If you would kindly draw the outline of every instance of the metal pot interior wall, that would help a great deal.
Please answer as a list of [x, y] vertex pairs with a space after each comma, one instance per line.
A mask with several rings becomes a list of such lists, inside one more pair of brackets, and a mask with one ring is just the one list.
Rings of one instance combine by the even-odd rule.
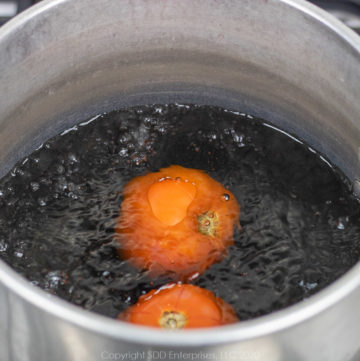
[[[7, 171], [19, 157], [30, 152], [47, 138], [80, 121], [99, 113], [128, 105], [171, 102], [185, 102], [217, 105], [259, 116], [302, 138], [333, 161], [353, 180], [358, 176], [359, 116], [360, 108], [357, 98], [360, 92], [359, 55], [353, 44], [347, 43], [342, 39], [353, 35], [348, 32], [340, 34], [330, 30], [326, 20], [316, 22], [313, 17], [290, 8], [287, 1], [196, 1], [155, 1], [135, 0], [131, 5], [121, 6], [115, 1], [96, 2], [87, 0], [73, 1], [50, 1], [32, 12], [34, 19], [25, 14], [6, 26], [0, 39], [1, 55], [0, 123], [2, 128], [0, 135], [0, 154], [1, 174]], [[45, 17], [45, 8], [52, 8]]]

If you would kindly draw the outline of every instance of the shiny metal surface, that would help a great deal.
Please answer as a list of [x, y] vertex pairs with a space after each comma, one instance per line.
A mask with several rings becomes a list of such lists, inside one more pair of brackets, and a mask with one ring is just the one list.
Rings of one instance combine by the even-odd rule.
[[354, 0], [352, 1], [348, 0], [311, 0], [312, 3], [324, 9], [337, 18], [349, 27], [355, 31], [360, 35], [360, 0]]
[[[292, 0], [75, 0], [47, 0], [15, 18], [0, 29], [0, 174], [4, 174], [20, 158], [33, 150], [49, 137], [90, 116], [125, 105], [175, 101], [214, 104], [264, 117], [285, 130], [295, 133], [324, 154], [345, 172], [356, 188], [360, 177], [359, 157], [360, 137], [360, 42], [358, 36], [327, 14], [305, 2]], [[28, 283], [0, 261], [0, 360], [42, 361], [93, 360], [172, 360], [192, 359], [286, 361], [308, 360], [315, 361], [357, 361], [360, 355], [360, 315], [357, 308], [360, 301], [360, 264], [355, 267], [334, 284], [307, 300], [280, 312], [220, 329], [171, 333], [132, 326], [88, 312], [47, 294]]]

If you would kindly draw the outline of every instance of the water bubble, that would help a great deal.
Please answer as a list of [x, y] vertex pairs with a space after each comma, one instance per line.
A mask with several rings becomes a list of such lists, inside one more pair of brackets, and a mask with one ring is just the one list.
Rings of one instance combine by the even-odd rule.
[[132, 160], [136, 166], [140, 166], [143, 163], [147, 161], [147, 157], [146, 154], [145, 154], [141, 152], [137, 153], [132, 157]]
[[141, 124], [138, 128], [135, 136], [136, 138], [137, 143], [139, 147], [143, 147], [148, 139], [149, 136], [148, 129], [145, 124]]
[[129, 152], [130, 152], [134, 151], [137, 147], [136, 146], [133, 142], [129, 142], [127, 145], [127, 148]]
[[340, 230], [344, 230], [345, 229], [345, 225], [343, 224], [341, 220], [338, 220], [337, 224], [337, 228]]
[[126, 148], [121, 148], [119, 152], [117, 153], [121, 156], [124, 157], [128, 155], [128, 149]]
[[24, 253], [20, 251], [15, 251], [14, 254], [17, 258], [22, 258], [24, 255]]
[[56, 185], [56, 189], [59, 191], [65, 191], [67, 188], [67, 182], [65, 177], [59, 177], [57, 182]]
[[154, 122], [154, 118], [150, 117], [144, 117], [143, 122], [145, 125], [150, 126], [148, 125], [156, 124], [156, 120], [155, 119], [155, 124]]
[[102, 273], [103, 278], [104, 276], [106, 279], [109, 275], [110, 277], [110, 272], [106, 270]]
[[19, 176], [24, 176], [25, 173], [23, 169], [21, 168], [15, 167], [10, 173], [10, 174], [12, 177]]
[[105, 284], [107, 284], [111, 282], [112, 282], [113, 278], [111, 272], [107, 270], [106, 270], [102, 272], [101, 277], [101, 278]]
[[299, 287], [300, 286], [306, 289], [307, 290], [311, 290], [315, 289], [318, 285], [318, 283], [316, 282], [311, 283], [307, 282], [304, 282], [302, 279], [299, 283]]
[[79, 198], [78, 195], [73, 192], [70, 191], [67, 195], [68, 197], [75, 200]]
[[69, 153], [68, 156], [69, 161], [72, 163], [77, 163], [78, 161], [78, 159], [75, 153]]
[[240, 135], [235, 132], [235, 130], [232, 130], [231, 132], [233, 140], [237, 145], [239, 147], [243, 147], [245, 146], [244, 139], [244, 135]]
[[296, 193], [292, 192], [290, 192], [290, 197], [294, 199], [297, 199], [298, 197]]
[[132, 138], [131, 134], [127, 133], [125, 133], [121, 134], [118, 138], [118, 143], [121, 144], [125, 144], [129, 143], [132, 139]]
[[196, 279], [200, 276], [200, 273], [198, 272], [193, 273], [189, 278], [188, 281], [192, 281]]
[[65, 171], [64, 165], [63, 167], [61, 164], [57, 166], [56, 169], [57, 173], [59, 174], [63, 174]]
[[37, 192], [35, 191], [39, 190], [40, 186], [39, 183], [35, 182], [31, 182], [30, 185], [31, 190], [34, 192]]
[[342, 230], [344, 230], [346, 226], [346, 224], [348, 221], [349, 220], [348, 217], [342, 217], [338, 218], [338, 219], [336, 223], [337, 225], [337, 229]]
[[166, 127], [161, 125], [159, 125], [155, 127], [156, 131], [161, 134], [165, 134], [166, 132]]
[[4, 252], [8, 249], [8, 245], [4, 240], [0, 240], [0, 252]]
[[44, 206], [48, 205], [47, 204], [46, 199], [44, 198], [38, 198], [38, 204], [43, 207]]
[[60, 271], [50, 271], [45, 277], [45, 279], [47, 283], [47, 288], [50, 289], [56, 289], [61, 284], [63, 284], [63, 280], [64, 281]]

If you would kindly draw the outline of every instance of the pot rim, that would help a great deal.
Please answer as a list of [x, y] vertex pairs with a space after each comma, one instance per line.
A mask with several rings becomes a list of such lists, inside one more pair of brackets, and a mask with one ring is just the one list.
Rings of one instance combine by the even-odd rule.
[[[360, 261], [341, 277], [330, 285], [309, 298], [279, 311], [253, 319], [220, 328], [195, 330], [178, 333], [171, 333], [161, 330], [133, 325], [106, 317], [83, 309], [48, 293], [33, 285], [0, 259], [0, 281], [10, 290], [20, 296], [23, 300], [52, 315], [87, 330], [114, 338], [151, 346], [193, 346], [221, 344], [252, 339], [269, 335], [275, 332], [279, 332], [303, 322], [333, 306], [360, 287]], [[303, 0], [278, 0], [282, 3], [296, 9], [305, 15], [313, 18], [335, 33], [360, 55], [360, 39], [358, 35], [335, 18], [321, 9]], [[56, 6], [67, 3], [72, 0], [45, 0], [20, 14], [0, 28], [0, 41], [13, 31], [24, 26], [27, 22]]]
[[210, 329], [188, 330], [180, 333], [134, 325], [94, 313], [72, 304], [56, 296], [47, 293], [27, 280], [2, 261], [0, 261], [0, 281], [13, 292], [19, 295], [22, 299], [52, 315], [87, 330], [114, 338], [151, 346], [192, 346], [220, 344], [242, 341], [265, 336], [284, 330], [307, 320], [333, 306], [360, 286], [360, 261], [344, 275], [333, 283], [309, 298], [281, 310], [253, 319], [244, 321], [231, 325]]

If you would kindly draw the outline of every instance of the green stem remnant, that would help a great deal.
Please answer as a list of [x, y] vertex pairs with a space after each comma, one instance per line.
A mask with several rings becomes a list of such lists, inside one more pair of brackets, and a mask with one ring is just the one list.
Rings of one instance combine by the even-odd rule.
[[197, 217], [198, 225], [198, 229], [201, 234], [209, 236], [214, 237], [216, 236], [216, 232], [218, 225], [218, 216], [215, 212], [211, 211], [208, 211]]
[[162, 328], [171, 330], [184, 328], [186, 323], [186, 317], [184, 314], [174, 311], [164, 311], [162, 315], [159, 320], [159, 323]]

